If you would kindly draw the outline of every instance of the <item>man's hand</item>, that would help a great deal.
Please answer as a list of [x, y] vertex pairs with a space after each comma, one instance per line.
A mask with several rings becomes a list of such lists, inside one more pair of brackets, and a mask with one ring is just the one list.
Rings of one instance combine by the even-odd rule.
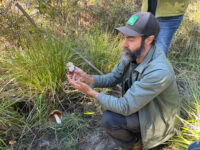
[[88, 84], [93, 84], [94, 82], [93, 77], [90, 75], [89, 75], [81, 69], [77, 67], [74, 68], [76, 69], [72, 72], [69, 72], [69, 75], [72, 79], [72, 77], [76, 80], [80, 80], [82, 82], [86, 82]]
[[82, 78], [79, 76], [74, 75], [76, 74], [71, 75], [73, 74], [68, 74], [68, 77], [67, 75], [69, 83], [76, 89], [77, 89], [82, 92], [96, 99], [97, 99], [99, 93], [92, 89], [86, 84], [81, 81]]

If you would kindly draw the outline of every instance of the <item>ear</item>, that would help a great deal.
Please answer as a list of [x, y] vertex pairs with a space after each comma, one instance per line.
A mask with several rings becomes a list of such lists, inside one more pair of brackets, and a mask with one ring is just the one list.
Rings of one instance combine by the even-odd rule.
[[154, 35], [150, 35], [152, 36], [148, 36], [145, 40], [145, 43], [149, 44], [148, 45], [152, 44], [153, 40], [154, 42], [155, 36]]

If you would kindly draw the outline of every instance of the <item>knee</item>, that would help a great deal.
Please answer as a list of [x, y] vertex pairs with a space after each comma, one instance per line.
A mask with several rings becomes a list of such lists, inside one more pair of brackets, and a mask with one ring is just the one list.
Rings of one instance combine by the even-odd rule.
[[113, 113], [109, 111], [105, 111], [103, 114], [102, 118], [101, 119], [101, 125], [106, 128], [112, 128], [114, 125], [114, 117]]

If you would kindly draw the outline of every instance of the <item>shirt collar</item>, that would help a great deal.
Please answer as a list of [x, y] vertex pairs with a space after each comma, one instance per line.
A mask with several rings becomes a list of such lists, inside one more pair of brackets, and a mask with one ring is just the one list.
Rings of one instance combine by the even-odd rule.
[[145, 57], [144, 59], [135, 69], [137, 72], [142, 73], [147, 64], [149, 63], [152, 58], [156, 47], [154, 46], [152, 46], [148, 53]]

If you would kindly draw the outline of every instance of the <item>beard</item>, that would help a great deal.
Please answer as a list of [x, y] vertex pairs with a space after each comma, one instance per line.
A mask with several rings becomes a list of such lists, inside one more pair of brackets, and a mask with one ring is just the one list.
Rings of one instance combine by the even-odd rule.
[[144, 42], [142, 40], [141, 46], [138, 48], [133, 52], [130, 52], [132, 51], [128, 48], [124, 47], [123, 50], [122, 55], [122, 59], [130, 62], [136, 61], [136, 59], [144, 55], [145, 50], [144, 46]]

